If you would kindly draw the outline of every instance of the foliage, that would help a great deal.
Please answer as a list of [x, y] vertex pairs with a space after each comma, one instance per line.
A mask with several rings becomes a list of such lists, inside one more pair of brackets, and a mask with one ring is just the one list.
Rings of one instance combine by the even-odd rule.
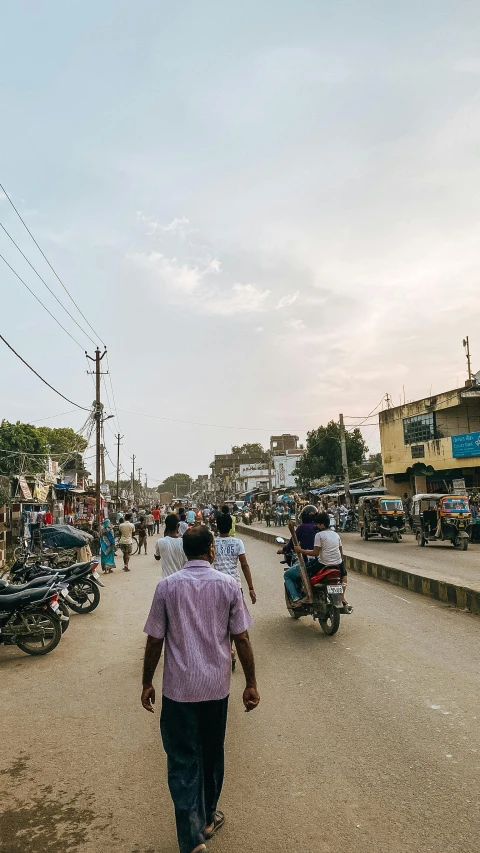
[[[327, 425], [311, 431], [307, 434], [306, 451], [293, 472], [302, 488], [312, 480], [327, 477], [332, 481], [341, 480], [343, 473], [341, 456], [340, 433], [339, 424], [332, 420]], [[362, 461], [368, 449], [364, 441], [360, 430], [356, 428], [351, 432], [346, 432], [346, 445], [349, 474], [353, 478], [361, 475]]]
[[382, 456], [380, 452], [375, 454], [369, 454], [368, 460], [366, 464], [364, 464], [364, 469], [369, 473], [374, 476], [383, 476], [383, 469]]
[[[0, 472], [7, 475], [18, 475], [20, 471], [21, 453], [32, 454], [37, 454], [26, 458], [24, 468], [27, 472], [36, 473], [44, 470], [48, 453], [48, 446], [43, 436], [40, 435], [36, 427], [30, 424], [23, 424], [18, 421], [13, 424], [3, 419], [0, 426]], [[10, 451], [6, 453], [1, 451]]]
[[192, 478], [188, 474], [182, 473], [177, 473], [166, 478], [157, 488], [157, 492], [172, 492], [174, 496], [177, 495], [181, 498], [191, 491]]
[[55, 455], [73, 452], [81, 453], [85, 451], [88, 445], [88, 441], [84, 437], [79, 435], [70, 427], [60, 428], [38, 427], [37, 432], [49, 447], [51, 454]]
[[231, 449], [232, 454], [244, 456], [263, 456], [265, 452], [264, 449], [260, 443], [246, 443], [240, 446], [233, 446]]

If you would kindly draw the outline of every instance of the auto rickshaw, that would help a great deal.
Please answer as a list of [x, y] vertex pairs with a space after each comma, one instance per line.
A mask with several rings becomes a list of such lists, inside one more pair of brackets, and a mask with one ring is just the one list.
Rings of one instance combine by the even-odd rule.
[[471, 523], [471, 514], [467, 497], [463, 495], [439, 494], [418, 494], [413, 497], [413, 507], [412, 511], [413, 523], [413, 529], [419, 546], [423, 547], [433, 541], [450, 541], [456, 549], [467, 551], [469, 538], [467, 528]]
[[358, 521], [361, 537], [366, 541], [372, 536], [380, 536], [384, 538], [391, 538], [393, 542], [399, 543], [405, 530], [405, 514], [402, 500], [396, 496], [385, 495], [375, 496], [361, 496], [358, 503]]

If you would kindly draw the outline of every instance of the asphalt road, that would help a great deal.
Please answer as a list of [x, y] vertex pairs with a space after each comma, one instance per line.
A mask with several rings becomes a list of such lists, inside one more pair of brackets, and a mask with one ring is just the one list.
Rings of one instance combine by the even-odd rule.
[[[362, 576], [350, 577], [348, 596], [354, 607], [353, 616], [343, 617], [338, 635], [329, 639], [311, 619], [291, 620], [284, 607], [281, 568], [273, 546], [245, 538], [258, 596], [252, 637], [256, 654], [261, 705], [253, 714], [242, 712], [242, 674], [233, 676], [227, 747], [227, 774], [222, 802], [228, 822], [208, 849], [226, 853], [296, 851], [307, 853], [420, 853], [470, 853], [477, 848], [480, 826], [478, 675], [480, 671], [480, 619]], [[0, 847], [1, 853], [104, 853], [176, 853], [172, 807], [166, 785], [166, 766], [158, 730], [158, 715], [148, 715], [139, 704], [144, 622], [160, 569], [150, 555], [133, 558], [129, 576], [119, 570], [106, 578], [100, 608], [90, 616], [72, 616], [72, 624], [57, 650], [43, 659], [29, 658], [16, 649], [0, 648], [0, 707], [2, 720]]]

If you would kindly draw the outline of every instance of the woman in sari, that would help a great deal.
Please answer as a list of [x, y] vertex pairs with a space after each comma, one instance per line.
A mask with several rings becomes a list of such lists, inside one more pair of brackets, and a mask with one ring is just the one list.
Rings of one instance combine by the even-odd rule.
[[105, 519], [103, 523], [103, 528], [100, 534], [101, 560], [101, 566], [104, 573], [111, 573], [115, 565], [115, 539], [113, 530], [109, 520]]

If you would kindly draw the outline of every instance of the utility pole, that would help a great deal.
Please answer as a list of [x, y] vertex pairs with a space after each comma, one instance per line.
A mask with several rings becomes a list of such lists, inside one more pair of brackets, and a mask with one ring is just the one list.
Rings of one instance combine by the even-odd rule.
[[105, 483], [106, 479], [105, 472], [105, 448], [103, 444], [102, 443], [100, 447], [101, 449], [101, 465], [102, 483]]
[[142, 501], [141, 496], [141, 474], [142, 468], [139, 468], [137, 469], [138, 473], [139, 493], [138, 497], [138, 501], [139, 505]]
[[267, 454], [268, 458], [268, 471], [269, 493], [269, 501], [271, 507], [273, 500], [272, 477], [272, 472], [271, 468], [272, 464], [272, 441], [270, 437], [270, 445], [269, 450]]
[[345, 495], [347, 508], [350, 508], [351, 503], [350, 492], [350, 488], [346, 444], [343, 414], [339, 414], [340, 432], [341, 454], [344, 477]]
[[118, 433], [116, 437], [117, 441], [117, 458], [116, 481], [116, 507], [117, 513], [119, 510], [119, 486], [120, 464], [120, 443], [123, 436], [121, 436]]
[[469, 337], [467, 336], [463, 341], [463, 345], [466, 351], [467, 364], [468, 368], [468, 381], [470, 386], [472, 384], [471, 361], [469, 345]]
[[132, 505], [136, 504], [135, 503], [135, 490], [134, 486], [135, 482], [135, 454], [133, 454], [132, 461], [132, 480], [131, 484], [132, 488]]
[[100, 366], [102, 360], [106, 353], [106, 348], [102, 354], [97, 346], [94, 359], [85, 352], [86, 357], [95, 363], [95, 377], [96, 395], [94, 405], [94, 415], [96, 423], [96, 526], [98, 531], [100, 531], [101, 525], [100, 509], [101, 495], [101, 433], [103, 404], [101, 403], [100, 382], [101, 373]]

